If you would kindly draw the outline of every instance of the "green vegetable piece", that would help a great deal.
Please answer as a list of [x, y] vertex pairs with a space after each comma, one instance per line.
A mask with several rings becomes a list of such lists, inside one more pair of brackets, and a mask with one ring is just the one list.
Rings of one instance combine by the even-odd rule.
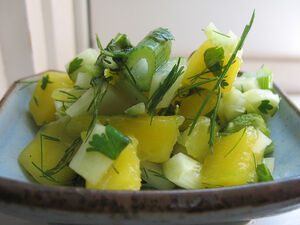
[[69, 66], [68, 71], [67, 71], [69, 75], [81, 67], [83, 60], [82, 58], [77, 57], [75, 58], [70, 62]]
[[269, 145], [268, 145], [264, 151], [264, 156], [270, 155], [270, 154], [274, 152], [275, 148], [275, 146], [273, 142]]
[[158, 42], [164, 42], [170, 40], [174, 40], [174, 37], [167, 29], [163, 28], [157, 28], [157, 29], [149, 33], [148, 36], [149, 37], [157, 41]]
[[54, 83], [49, 80], [49, 75], [48, 74], [42, 77], [42, 82], [41, 87], [44, 91], [49, 83]]
[[252, 113], [248, 113], [250, 114], [244, 114], [237, 117], [229, 122], [225, 130], [225, 133], [233, 133], [237, 132], [245, 127], [253, 126], [254, 127], [257, 129], [258, 129], [267, 136], [270, 137], [270, 131], [267, 127], [263, 118], [258, 114]]
[[265, 164], [259, 164], [258, 166], [257, 164], [256, 173], [257, 171], [258, 181], [261, 182], [270, 181], [274, 180], [272, 175], [268, 168]]
[[268, 114], [268, 111], [270, 111], [274, 108], [273, 107], [270, 103], [269, 105], [270, 101], [271, 100], [262, 100], [260, 106], [259, 104], [258, 108], [260, 111], [261, 112], [265, 114]]
[[273, 89], [273, 73], [271, 69], [262, 65], [260, 69], [256, 72], [257, 80], [260, 88], [263, 89]]
[[96, 151], [102, 153], [111, 159], [115, 160], [126, 146], [129, 144], [130, 140], [129, 138], [119, 131], [113, 127], [109, 125], [105, 127], [105, 134], [103, 133], [100, 135], [95, 133], [92, 137], [92, 141], [89, 142], [90, 147], [87, 148], [87, 152]]
[[[224, 59], [224, 50], [222, 47], [218, 48], [216, 47], [215, 47], [207, 49], [204, 53], [204, 59], [206, 66], [214, 75], [218, 77], [219, 76], [222, 74], [222, 71]], [[225, 83], [224, 85], [226, 86]]]

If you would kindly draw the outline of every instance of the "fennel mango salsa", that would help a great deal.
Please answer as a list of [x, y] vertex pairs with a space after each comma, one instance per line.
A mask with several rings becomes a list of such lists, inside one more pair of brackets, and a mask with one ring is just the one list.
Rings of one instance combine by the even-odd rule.
[[[245, 28], [240, 38], [230, 32], [226, 34], [222, 33], [211, 23], [204, 30], [207, 40], [187, 59], [183, 57], [170, 57], [172, 44], [174, 37], [168, 29], [159, 28], [152, 31], [136, 45], [132, 44], [126, 34], [117, 34], [104, 49], [98, 36], [96, 37], [98, 49], [88, 49], [82, 52], [66, 65], [66, 73], [46, 72], [37, 83], [29, 106], [29, 110], [35, 123], [41, 127], [36, 136], [19, 156], [19, 161], [22, 166], [38, 183], [53, 185], [72, 185], [95, 189], [124, 190], [157, 189], [169, 189], [180, 188], [191, 189], [233, 186], [273, 180], [272, 173], [274, 162], [272, 155], [274, 147], [266, 121], [275, 114], [279, 106], [279, 97], [272, 89], [272, 71], [264, 65], [253, 73], [244, 73], [237, 77], [242, 61], [243, 44], [252, 25], [254, 17], [254, 12], [250, 22]], [[36, 82], [29, 81], [26, 86]]]

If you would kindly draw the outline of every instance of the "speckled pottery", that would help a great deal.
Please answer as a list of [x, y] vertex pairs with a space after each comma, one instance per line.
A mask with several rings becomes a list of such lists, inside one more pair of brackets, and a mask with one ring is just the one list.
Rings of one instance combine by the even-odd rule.
[[[28, 112], [28, 104], [34, 88], [33, 86], [20, 90], [20, 85], [15, 82], [10, 88], [0, 103], [0, 211], [18, 217], [34, 221], [47, 222], [51, 224], [134, 224], [138, 225], [157, 224], [238, 224], [251, 219], [275, 214], [291, 210], [300, 206], [300, 112], [276, 86], [276, 91], [282, 96], [279, 110], [275, 117], [270, 120], [271, 135], [276, 147], [275, 154], [275, 168], [274, 175], [276, 181], [224, 188], [195, 190], [190, 191], [184, 190], [160, 191], [107, 191], [89, 190], [82, 188], [45, 186], [34, 183], [24, 172], [17, 161], [18, 155], [34, 136], [37, 130]], [[38, 79], [41, 74], [25, 79]]]

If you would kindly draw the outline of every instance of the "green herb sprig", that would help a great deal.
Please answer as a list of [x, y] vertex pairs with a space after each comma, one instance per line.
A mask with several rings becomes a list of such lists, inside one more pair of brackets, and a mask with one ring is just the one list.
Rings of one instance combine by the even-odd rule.
[[108, 124], [105, 128], [105, 133], [100, 134], [102, 135], [97, 134], [93, 134], [92, 139], [89, 143], [89, 147], [87, 148], [87, 152], [90, 152], [94, 151], [99, 152], [103, 154], [111, 159], [115, 160], [126, 146], [130, 143], [131, 140], [126, 136], [122, 133], [113, 127], [109, 125]]
[[52, 83], [54, 83], [49, 80], [49, 75], [48, 74], [42, 77], [41, 89], [45, 90], [48, 84]]
[[[219, 89], [221, 84], [227, 73], [231, 65], [233, 64], [237, 54], [239, 50], [241, 50], [243, 46], [245, 40], [252, 26], [255, 16], [255, 11], [253, 11], [252, 16], [248, 25], [245, 26], [244, 30], [240, 39], [234, 51], [225, 67], [214, 86], [209, 92], [206, 98], [200, 108], [191, 126], [189, 131], [189, 135], [190, 135], [194, 128], [208, 101], [210, 99], [217, 89]], [[213, 129], [215, 125], [216, 121], [215, 118], [211, 118], [210, 134], [212, 134], [214, 130]], [[210, 148], [212, 151], [213, 147], [213, 142], [215, 135], [210, 135], [209, 144], [210, 144]], [[214, 109], [214, 113], [212, 115], [216, 114], [218, 111], [219, 103], [220, 99], [218, 97], [218, 100]]]
[[184, 70], [184, 66], [181, 66], [179, 69], [180, 63], [180, 59], [179, 57], [177, 64], [174, 65], [172, 69], [163, 82], [157, 89], [149, 99], [148, 102], [147, 106], [148, 110], [148, 112], [153, 118], [156, 108], [160, 102], [163, 98], [166, 93], [181, 75], [183, 74]]

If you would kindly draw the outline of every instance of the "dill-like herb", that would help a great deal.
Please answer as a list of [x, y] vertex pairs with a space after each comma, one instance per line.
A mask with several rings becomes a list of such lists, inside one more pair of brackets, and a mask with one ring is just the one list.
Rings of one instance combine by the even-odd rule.
[[72, 100], [76, 100], [74, 101], [78, 100], [78, 97], [68, 92], [63, 90], [60, 90], [58, 91], [68, 96], [68, 99]]
[[39, 104], [38, 99], [34, 96], [33, 95], [33, 99], [36, 105], [39, 106]]
[[153, 117], [155, 111], [157, 106], [163, 98], [166, 93], [176, 81], [178, 77], [182, 75], [184, 68], [182, 65], [179, 69], [180, 62], [180, 58], [179, 57], [177, 64], [174, 65], [174, 66], [163, 82], [157, 89], [149, 99], [148, 102], [147, 107], [148, 105], [148, 110], [149, 114]]
[[[108, 86], [109, 85], [102, 80], [101, 80], [96, 84], [97, 86], [97, 88], [95, 92], [94, 97], [89, 107], [90, 109], [93, 105], [93, 115], [92, 120], [88, 128], [87, 133], [86, 139], [87, 141], [92, 131], [93, 130], [98, 119], [99, 109], [100, 109], [100, 105], [103, 99], [107, 92]], [[105, 87], [102, 86], [105, 85]]]
[[210, 151], [213, 152], [213, 143], [215, 135], [215, 129], [217, 114], [218, 110], [221, 97], [221, 89], [219, 86], [218, 90], [218, 94], [217, 98], [216, 105], [213, 110], [210, 119], [211, 117], [211, 123], [209, 128], [210, 132], [210, 138], [208, 144], [209, 142]]
[[118, 174], [120, 174], [120, 173], [116, 167], [115, 168], [114, 164], [112, 164], [112, 167], [114, 171]]
[[[220, 86], [230, 67], [233, 63], [238, 52], [238, 51], [242, 49], [244, 42], [252, 26], [255, 16], [255, 11], [253, 11], [251, 19], [249, 23], [245, 27], [241, 37], [234, 51], [225, 67], [214, 86], [209, 92], [206, 98], [200, 108], [191, 126], [189, 132], [189, 136], [193, 130], [194, 129], [196, 124], [206, 105], [213, 94]], [[209, 143], [213, 143], [214, 135], [211, 135], [210, 138]], [[217, 103], [215, 109], [217, 113], [218, 111], [218, 106], [219, 104]], [[211, 121], [211, 123], [216, 123], [215, 119], [214, 121]]]
[[60, 160], [56, 165], [56, 166], [52, 168], [45, 171], [43, 172], [46, 174], [50, 176], [51, 176], [58, 173], [59, 172], [69, 164], [73, 157], [76, 152], [77, 148], [80, 144], [81, 143], [81, 139], [82, 138], [78, 137], [72, 143], [65, 151], [63, 156]]
[[226, 158], [230, 153], [234, 151], [234, 150], [241, 141], [246, 131], [246, 128], [244, 128], [242, 135], [240, 137], [233, 147], [225, 154], [224, 158]]
[[192, 89], [205, 84], [210, 82], [215, 81], [218, 79], [216, 78], [212, 78], [214, 79], [210, 79], [196, 83], [189, 86], [181, 89], [179, 90], [178, 90], [177, 94], [173, 97], [173, 101], [175, 99], [184, 93]]
[[222, 36], [229, 38], [232, 38], [228, 35], [215, 30], [212, 31]]
[[153, 174], [155, 176], [163, 179], [168, 180], [164, 175], [156, 171], [151, 169], [146, 169]]

